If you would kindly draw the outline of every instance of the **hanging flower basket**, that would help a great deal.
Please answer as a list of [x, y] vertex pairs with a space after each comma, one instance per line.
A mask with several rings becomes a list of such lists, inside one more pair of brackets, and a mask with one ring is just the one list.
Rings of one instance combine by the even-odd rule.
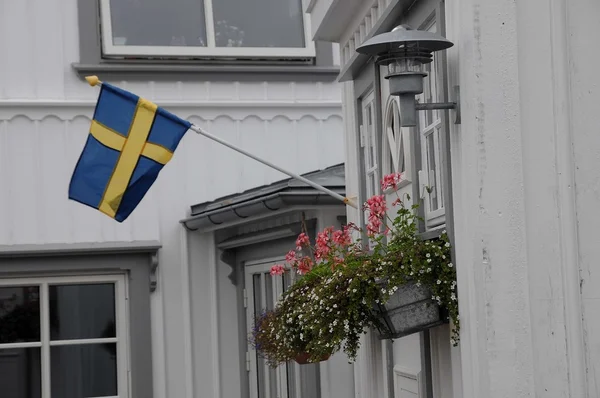
[[[380, 338], [385, 339], [393, 339], [402, 337], [429, 329], [440, 325], [447, 322], [444, 311], [432, 298], [431, 290], [423, 285], [412, 282], [410, 282], [398, 287], [385, 304], [375, 304], [374, 312], [384, 327], [380, 332]], [[380, 286], [385, 286], [385, 282], [380, 282]]]
[[[459, 331], [456, 272], [451, 260], [451, 245], [444, 230], [437, 239], [423, 240], [418, 229], [417, 205], [404, 206], [411, 198], [393, 200], [390, 209], [383, 194], [367, 199], [364, 207], [369, 220], [365, 231], [351, 223], [338, 230], [333, 227], [325, 228], [313, 238], [305, 231], [298, 236], [295, 247], [287, 253], [285, 263], [272, 266], [271, 275], [280, 277], [286, 272], [294, 272], [301, 275], [284, 293], [273, 310], [259, 317], [255, 325], [251, 342], [272, 367], [293, 360], [300, 364], [314, 363], [326, 360], [334, 353], [343, 350], [352, 362], [357, 356], [363, 335], [367, 329], [377, 329], [382, 339], [394, 339], [428, 329], [452, 321], [451, 344], [458, 345]], [[384, 176], [381, 189], [396, 188], [401, 179], [399, 174]], [[369, 237], [368, 242], [361, 242], [363, 232]], [[392, 219], [388, 211], [393, 208], [396, 214]]]
[[328, 360], [330, 358], [331, 354], [324, 355], [314, 360], [311, 361], [309, 353], [304, 352], [296, 355], [294, 359], [298, 364], [303, 365], [307, 364], [311, 364]]

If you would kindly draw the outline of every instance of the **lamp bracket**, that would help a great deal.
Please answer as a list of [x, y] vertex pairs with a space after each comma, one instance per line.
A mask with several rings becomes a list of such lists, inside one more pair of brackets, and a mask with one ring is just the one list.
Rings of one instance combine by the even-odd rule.
[[450, 109], [454, 109], [456, 112], [455, 124], [461, 124], [460, 101], [460, 91], [459, 86], [454, 86], [454, 96], [456, 100], [455, 102], [450, 102], [428, 103], [416, 103], [415, 108], [418, 111], [429, 110]]

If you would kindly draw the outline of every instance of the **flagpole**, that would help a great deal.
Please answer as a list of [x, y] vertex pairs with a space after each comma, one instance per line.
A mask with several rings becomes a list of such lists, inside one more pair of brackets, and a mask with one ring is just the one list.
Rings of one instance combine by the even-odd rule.
[[[217, 142], [259, 162], [306, 184], [341, 201], [345, 204], [357, 209], [359, 208], [352, 200], [324, 187], [297, 174], [284, 169], [268, 161], [258, 157], [228, 142], [221, 139], [220, 138], [205, 131], [199, 126], [192, 124], [190, 129], [203, 136]], [[92, 86], [101, 85], [102, 83], [97, 76], [88, 76], [84, 79]]]

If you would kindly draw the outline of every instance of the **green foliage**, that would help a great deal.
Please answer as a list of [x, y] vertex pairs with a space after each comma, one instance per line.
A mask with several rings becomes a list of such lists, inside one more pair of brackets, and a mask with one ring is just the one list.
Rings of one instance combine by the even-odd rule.
[[[384, 303], [397, 291], [398, 287], [409, 282], [423, 285], [431, 291], [433, 300], [446, 309], [452, 324], [452, 344], [457, 345], [459, 336], [459, 322], [455, 266], [451, 263], [450, 244], [445, 231], [440, 237], [433, 240], [423, 240], [419, 237], [417, 227], [416, 205], [406, 208], [399, 199], [394, 203], [399, 207], [393, 220], [385, 215], [386, 208], [381, 209], [381, 196], [378, 201], [368, 202], [370, 206], [369, 244], [363, 245], [360, 238], [351, 241], [350, 234], [363, 232], [351, 224], [339, 232], [330, 228], [318, 234], [315, 248], [308, 245], [301, 247], [302, 251], [309, 249], [316, 261], [311, 269], [295, 282], [282, 296], [274, 310], [263, 314], [257, 319], [251, 341], [272, 367], [293, 359], [298, 353], [309, 353], [311, 360], [316, 361], [342, 349], [351, 361], [355, 360], [360, 346], [360, 337], [369, 327], [381, 330], [385, 327], [380, 321], [375, 310], [375, 304]], [[287, 271], [300, 270], [298, 257], [293, 257], [290, 251]], [[283, 272], [284, 267], [280, 266], [271, 273]], [[376, 211], [384, 222], [376, 221]]]

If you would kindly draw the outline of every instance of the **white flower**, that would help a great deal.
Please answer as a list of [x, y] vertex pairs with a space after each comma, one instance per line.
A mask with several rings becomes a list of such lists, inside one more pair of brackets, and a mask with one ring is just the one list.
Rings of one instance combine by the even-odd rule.
[[300, 340], [303, 340], [303, 333], [300, 333]]
[[429, 258], [431, 257], [430, 253], [426, 253], [426, 257]]
[[452, 265], [454, 264], [450, 263], [449, 262], [448, 267], [452, 268], [454, 266]]
[[430, 263], [432, 261], [429, 257], [429, 259], [427, 259], [427, 262]]
[[456, 297], [454, 293], [452, 293], [451, 296], [451, 300], [455, 301], [456, 299]]
[[452, 345], [455, 345], [455, 341], [452, 337], [450, 341]]
[[353, 289], [352, 292], [355, 293], [357, 292], [357, 289]]
[[445, 248], [446, 246], [447, 248], [451, 246], [450, 245], [448, 242], [445, 244]]
[[432, 271], [431, 268], [427, 268], [427, 272], [430, 273]]
[[333, 308], [337, 308], [337, 304], [333, 304]]
[[437, 280], [437, 283], [438, 285], [442, 283], [441, 280]]

